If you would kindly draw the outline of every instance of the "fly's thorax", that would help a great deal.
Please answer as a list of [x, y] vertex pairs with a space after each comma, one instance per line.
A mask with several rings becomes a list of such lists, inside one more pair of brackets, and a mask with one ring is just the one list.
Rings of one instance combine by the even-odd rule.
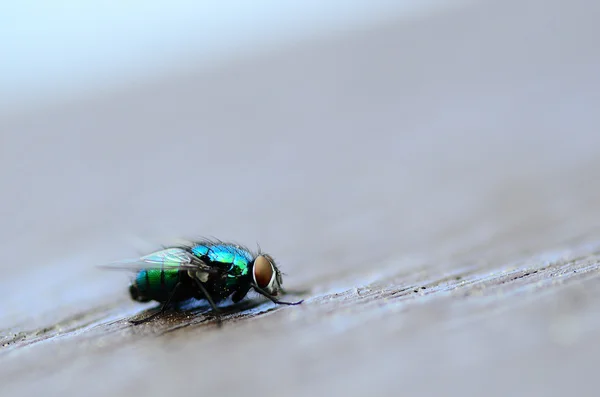
[[260, 288], [272, 295], [277, 295], [281, 289], [282, 280], [280, 271], [278, 269], [273, 258], [267, 254], [260, 254], [254, 260], [252, 268], [252, 274], [254, 283]]
[[191, 249], [192, 254], [211, 266], [215, 266], [225, 271], [229, 274], [237, 277], [246, 276], [249, 272], [250, 264], [253, 259], [253, 255], [246, 249], [237, 245], [221, 243], [215, 244], [206, 242], [193, 246]]

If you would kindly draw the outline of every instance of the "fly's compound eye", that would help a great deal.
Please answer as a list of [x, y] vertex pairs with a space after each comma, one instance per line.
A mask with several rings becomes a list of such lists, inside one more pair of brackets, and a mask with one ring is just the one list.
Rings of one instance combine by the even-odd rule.
[[255, 260], [253, 270], [253, 275], [255, 283], [261, 288], [265, 289], [270, 290], [273, 284], [275, 277], [275, 271], [271, 262], [263, 255], [259, 255]]

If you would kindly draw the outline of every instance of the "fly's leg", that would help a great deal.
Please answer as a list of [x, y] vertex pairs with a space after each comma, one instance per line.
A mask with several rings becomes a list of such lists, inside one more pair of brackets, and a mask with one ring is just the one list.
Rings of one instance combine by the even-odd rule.
[[194, 278], [194, 280], [199, 288], [200, 289], [211, 306], [215, 315], [217, 322], [219, 328], [222, 324], [222, 320], [220, 311], [214, 302], [212, 298], [200, 280]]
[[165, 312], [166, 309], [169, 305], [178, 288], [180, 287], [181, 283], [177, 283], [169, 296], [167, 300], [162, 306], [159, 311], [152, 314], [140, 320], [130, 320], [129, 322], [134, 325], [138, 325], [147, 322], [161, 314]]
[[287, 305], [296, 305], [300, 304], [304, 301], [302, 300], [295, 302], [290, 302], [280, 301], [264, 290], [256, 285], [252, 284], [253, 287], [257, 292], [266, 297], [274, 303], [278, 304]]

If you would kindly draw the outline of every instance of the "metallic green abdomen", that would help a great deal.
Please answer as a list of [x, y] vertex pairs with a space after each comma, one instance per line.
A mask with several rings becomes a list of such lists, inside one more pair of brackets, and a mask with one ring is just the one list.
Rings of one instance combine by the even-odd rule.
[[140, 271], [136, 276], [134, 284], [137, 289], [137, 297], [132, 297], [139, 301], [143, 301], [154, 300], [162, 302], [167, 300], [180, 279], [179, 271], [176, 267], [172, 269], [145, 269]]

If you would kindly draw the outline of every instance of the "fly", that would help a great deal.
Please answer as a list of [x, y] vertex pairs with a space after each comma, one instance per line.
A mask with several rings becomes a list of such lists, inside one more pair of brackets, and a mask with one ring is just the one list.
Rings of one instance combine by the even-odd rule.
[[268, 254], [260, 252], [254, 254], [248, 249], [240, 245], [215, 241], [204, 240], [187, 245], [166, 248], [134, 260], [119, 261], [105, 267], [135, 271], [136, 275], [129, 288], [130, 295], [133, 300], [140, 302], [156, 301], [163, 304], [159, 311], [141, 320], [132, 320], [132, 324], [141, 324], [164, 312], [170, 306], [192, 299], [206, 300], [212, 308], [219, 324], [221, 323], [221, 315], [216, 303], [231, 297], [234, 303], [241, 301], [251, 289], [266, 297], [276, 304], [297, 305], [303, 301], [287, 302], [279, 300], [275, 296], [283, 292], [281, 274], [273, 258]]

